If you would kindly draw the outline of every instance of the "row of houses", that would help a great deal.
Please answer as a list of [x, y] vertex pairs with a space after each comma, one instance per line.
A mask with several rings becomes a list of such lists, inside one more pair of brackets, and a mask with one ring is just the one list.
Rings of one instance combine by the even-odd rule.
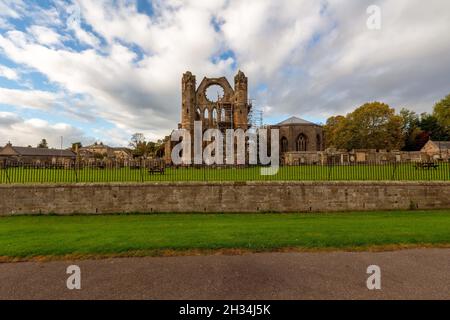
[[95, 143], [91, 145], [86, 147], [76, 148], [73, 152], [78, 155], [79, 159], [86, 161], [98, 159], [106, 159], [124, 161], [129, 161], [133, 160], [133, 154], [131, 149], [123, 147], [111, 147], [100, 142], [101, 143]]
[[59, 164], [66, 165], [78, 160], [79, 161], [90, 163], [101, 161], [119, 161], [125, 163], [133, 160], [133, 155], [130, 149], [121, 147], [117, 148], [108, 146], [101, 143], [95, 143], [92, 145], [86, 147], [76, 148], [75, 150], [69, 149], [59, 149], [45, 148], [29, 147], [15, 146], [9, 143], [2, 148], [0, 148], [0, 160], [4, 161], [17, 162], [36, 165], [41, 164]]
[[[281, 161], [281, 165], [322, 164], [383, 163], [384, 162], [418, 162], [441, 161], [450, 161], [450, 141], [434, 141], [430, 140], [425, 145], [421, 151], [413, 152], [378, 150], [372, 150], [370, 149], [349, 151], [345, 150], [328, 149], [324, 151], [288, 151], [282, 153]], [[5, 161], [18, 162], [26, 164], [58, 164], [67, 165], [76, 161], [81, 161], [85, 163], [110, 162], [122, 163], [124, 166], [135, 162], [131, 149], [119, 147], [117, 148], [108, 146], [101, 143], [95, 143], [90, 146], [72, 149], [56, 149], [13, 146], [10, 142], [0, 150], [0, 161]]]
[[281, 164], [286, 165], [317, 164], [342, 164], [375, 163], [380, 164], [384, 163], [405, 162], [425, 162], [450, 161], [450, 141], [435, 141], [429, 140], [420, 151], [409, 152], [405, 151], [393, 150], [360, 149], [348, 151], [349, 150], [339, 150], [332, 148], [317, 152], [288, 152], [282, 153]]

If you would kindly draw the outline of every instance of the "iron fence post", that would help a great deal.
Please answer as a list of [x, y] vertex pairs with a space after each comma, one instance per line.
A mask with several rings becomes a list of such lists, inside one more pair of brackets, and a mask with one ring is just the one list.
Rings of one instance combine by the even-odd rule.
[[391, 180], [394, 180], [395, 173], [397, 168], [397, 162], [394, 162], [394, 167], [392, 173]]
[[10, 178], [8, 172], [8, 166], [6, 162], [5, 163], [5, 172], [8, 184], [9, 183], [11, 183]]
[[78, 183], [78, 171], [79, 165], [75, 164], [74, 166], [75, 178], [75, 182]]

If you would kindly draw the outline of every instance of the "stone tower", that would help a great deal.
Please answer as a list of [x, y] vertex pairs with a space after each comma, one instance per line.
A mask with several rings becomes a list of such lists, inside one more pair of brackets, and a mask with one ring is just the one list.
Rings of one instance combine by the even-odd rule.
[[246, 130], [248, 129], [248, 114], [249, 110], [248, 97], [248, 79], [243, 72], [239, 70], [238, 74], [235, 76], [234, 113], [234, 122], [236, 128], [240, 128]]
[[195, 119], [195, 115], [196, 85], [196, 77], [189, 71], [183, 74], [182, 81], [182, 103], [181, 128], [189, 130], [193, 129], [193, 124]]

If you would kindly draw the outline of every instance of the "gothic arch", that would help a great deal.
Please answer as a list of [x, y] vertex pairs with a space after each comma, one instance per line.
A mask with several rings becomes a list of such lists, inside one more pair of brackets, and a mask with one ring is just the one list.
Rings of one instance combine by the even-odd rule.
[[288, 140], [287, 138], [283, 136], [280, 141], [280, 148], [282, 153], [288, 152]]
[[222, 102], [231, 102], [234, 95], [234, 91], [228, 81], [225, 77], [217, 78], [206, 78], [205, 76], [197, 89], [196, 93], [197, 97], [197, 102], [203, 105], [210, 105], [213, 103], [207, 99], [206, 95], [206, 91], [210, 86], [217, 85], [223, 88], [223, 97], [219, 100]]
[[201, 121], [202, 119], [202, 112], [200, 108], [198, 106], [196, 109], [195, 120], [197, 121]]
[[218, 120], [218, 116], [217, 109], [214, 107], [212, 110], [212, 120], [215, 124]]
[[305, 134], [301, 133], [297, 138], [296, 143], [296, 151], [307, 151], [307, 147], [308, 141], [307, 137]]

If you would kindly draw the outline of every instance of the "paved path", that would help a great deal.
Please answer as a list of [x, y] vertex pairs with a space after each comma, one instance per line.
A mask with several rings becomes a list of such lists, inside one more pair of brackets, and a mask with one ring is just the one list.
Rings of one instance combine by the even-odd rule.
[[[0, 264], [0, 299], [373, 299], [450, 299], [450, 249], [419, 249], [392, 252], [372, 253], [367, 252], [357, 253], [336, 252], [330, 253], [270, 253], [235, 256], [166, 257], [162, 258], [126, 258], [79, 261], [74, 262], [64, 261], [41, 263], [16, 263]], [[369, 291], [366, 286], [366, 270], [369, 265], [379, 265], [382, 273], [382, 291]], [[72, 264], [80, 265], [82, 290], [72, 292], [66, 288], [66, 267]]]

